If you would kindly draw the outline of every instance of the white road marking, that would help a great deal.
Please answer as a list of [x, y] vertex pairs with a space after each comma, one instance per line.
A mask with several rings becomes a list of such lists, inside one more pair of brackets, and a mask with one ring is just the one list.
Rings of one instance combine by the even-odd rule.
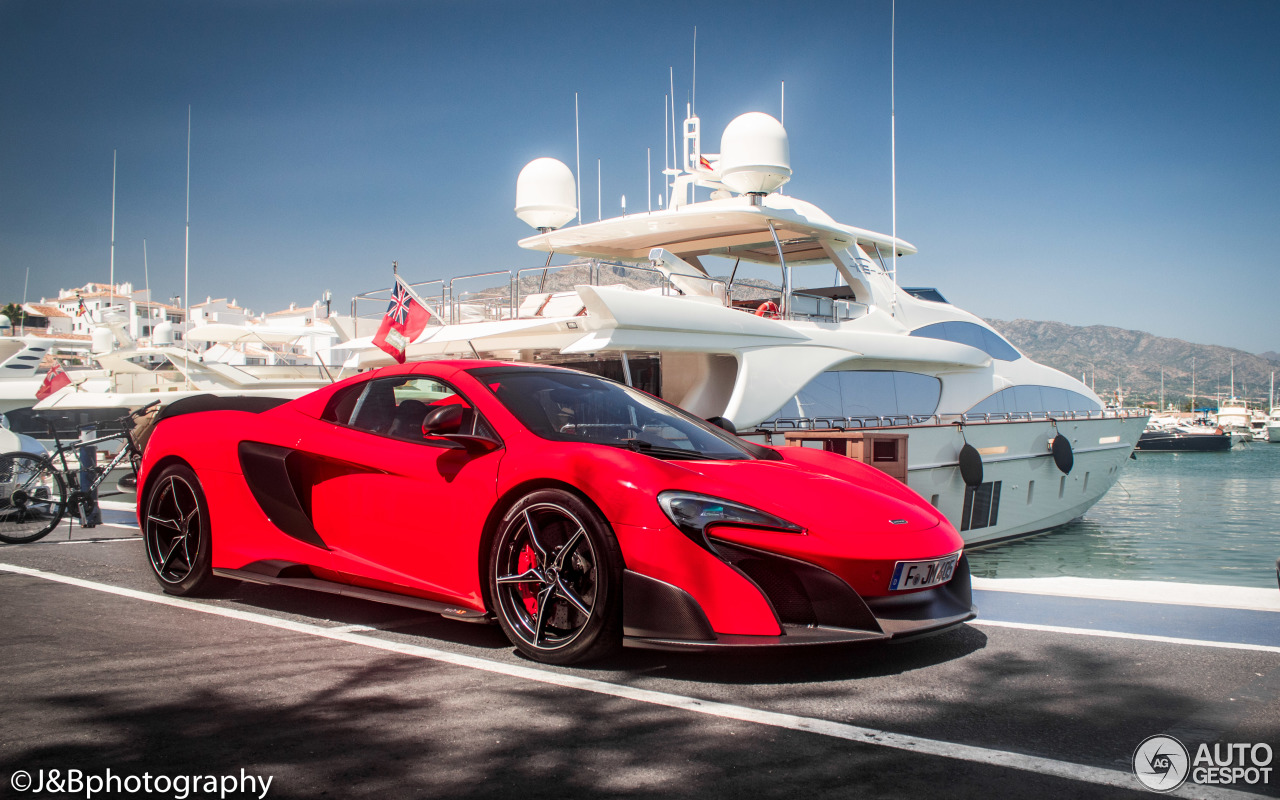
[[1063, 634], [1080, 635], [1124, 639], [1216, 648], [1280, 653], [1280, 646], [1225, 642], [1141, 634], [1095, 629], [1077, 628], [981, 619], [974, 619], [970, 624], [982, 626], [1013, 628]]
[[972, 584], [974, 589], [979, 590], [1094, 599], [1280, 612], [1280, 594], [1274, 586], [1269, 588], [1198, 584], [1142, 580], [1124, 580], [1059, 576], [1047, 578], [995, 579], [973, 577]]
[[[900, 734], [833, 721], [774, 712], [605, 682], [521, 665], [503, 663], [401, 642], [389, 641], [338, 628], [329, 628], [226, 607], [208, 605], [177, 597], [143, 592], [0, 562], [0, 572], [19, 574], [123, 597], [259, 624], [284, 630], [516, 678], [641, 702], [703, 715], [816, 734], [859, 743], [987, 765], [1105, 786], [1136, 790], [1141, 788], [1132, 773], [1000, 750]], [[1168, 795], [1205, 798], [1249, 798], [1257, 796], [1219, 787], [1186, 784]]]

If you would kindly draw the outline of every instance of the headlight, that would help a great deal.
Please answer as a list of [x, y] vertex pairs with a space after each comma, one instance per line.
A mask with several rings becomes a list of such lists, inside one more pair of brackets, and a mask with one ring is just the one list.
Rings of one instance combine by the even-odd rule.
[[679, 529], [699, 544], [704, 544], [706, 529], [711, 525], [724, 524], [763, 529], [795, 534], [805, 534], [805, 528], [763, 511], [719, 498], [681, 491], [664, 491], [656, 499], [666, 515]]

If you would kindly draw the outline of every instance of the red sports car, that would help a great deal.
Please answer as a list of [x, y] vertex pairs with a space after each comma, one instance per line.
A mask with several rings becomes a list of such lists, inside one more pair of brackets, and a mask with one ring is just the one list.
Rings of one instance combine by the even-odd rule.
[[568, 369], [479, 361], [430, 361], [374, 370], [286, 403], [260, 398], [200, 396], [176, 402], [163, 411], [148, 440], [139, 480], [138, 515], [151, 565], [165, 592], [195, 595], [229, 579], [301, 587], [409, 606], [468, 621], [496, 621], [517, 649], [534, 660], [563, 664], [601, 657], [622, 645], [674, 649], [805, 644], [884, 639], [935, 631], [974, 617], [961, 538], [945, 518], [899, 481], [851, 459], [814, 449], [758, 447], [639, 390]]

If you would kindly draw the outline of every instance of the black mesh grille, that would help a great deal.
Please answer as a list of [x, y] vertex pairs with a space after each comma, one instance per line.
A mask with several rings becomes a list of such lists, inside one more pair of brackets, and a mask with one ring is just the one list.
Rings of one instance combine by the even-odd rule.
[[772, 604], [782, 623], [810, 625], [818, 622], [812, 602], [804, 586], [785, 561], [771, 558], [715, 539], [712, 544], [718, 554], [728, 563], [738, 569], [755, 582]]

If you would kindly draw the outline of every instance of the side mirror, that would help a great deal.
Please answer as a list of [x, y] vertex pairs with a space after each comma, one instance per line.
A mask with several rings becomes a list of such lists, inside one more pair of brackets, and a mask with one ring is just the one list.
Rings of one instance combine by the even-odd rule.
[[475, 456], [482, 455], [494, 451], [502, 446], [502, 442], [488, 437], [482, 436], [462, 434], [444, 434], [440, 435], [431, 435], [427, 438], [435, 438], [444, 439], [458, 444], [466, 450], [468, 454]]

